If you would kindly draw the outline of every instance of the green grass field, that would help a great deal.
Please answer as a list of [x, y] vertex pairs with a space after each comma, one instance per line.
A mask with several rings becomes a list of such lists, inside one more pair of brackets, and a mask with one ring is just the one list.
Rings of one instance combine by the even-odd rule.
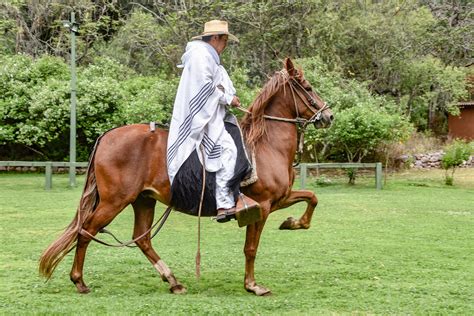
[[[256, 297], [243, 290], [244, 265], [243, 246], [245, 232], [234, 223], [218, 224], [204, 217], [202, 235], [202, 278], [196, 281], [194, 261], [197, 238], [197, 219], [174, 212], [153, 242], [155, 248], [177, 277], [188, 289], [188, 293], [180, 296], [169, 294], [168, 285], [162, 282], [154, 269], [138, 249], [109, 248], [93, 243], [89, 248], [85, 268], [85, 280], [93, 292], [87, 295], [79, 295], [68, 277], [73, 255], [68, 255], [47, 284], [37, 273], [39, 255], [72, 219], [82, 190], [83, 177], [78, 178], [79, 188], [69, 189], [67, 175], [53, 175], [53, 190], [45, 192], [43, 174], [0, 174], [0, 314], [151, 314], [155, 315], [222, 314], [262, 315], [327, 314], [474, 314], [474, 168], [456, 172], [454, 187], [444, 187], [441, 171], [407, 172], [390, 176], [383, 191], [373, 189], [373, 178], [360, 178], [354, 187], [344, 185], [345, 178], [323, 187], [310, 184], [320, 199], [310, 230], [279, 231], [278, 226], [287, 216], [300, 216], [305, 208], [301, 204], [271, 215], [265, 228], [256, 261], [256, 280], [273, 291], [270, 297]], [[108, 227], [125, 241], [131, 237], [133, 218], [132, 210], [128, 208]]]

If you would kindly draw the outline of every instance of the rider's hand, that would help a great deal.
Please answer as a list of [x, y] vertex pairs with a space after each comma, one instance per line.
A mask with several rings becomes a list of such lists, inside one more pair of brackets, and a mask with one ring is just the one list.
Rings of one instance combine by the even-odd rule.
[[239, 98], [236, 96], [234, 96], [232, 100], [230, 105], [234, 107], [239, 107], [241, 104]]

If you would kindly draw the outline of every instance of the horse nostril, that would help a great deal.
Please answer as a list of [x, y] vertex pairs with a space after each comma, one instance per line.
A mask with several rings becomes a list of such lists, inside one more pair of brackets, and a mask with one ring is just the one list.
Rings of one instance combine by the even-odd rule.
[[332, 121], [333, 121], [334, 118], [333, 115], [330, 115], [329, 120]]

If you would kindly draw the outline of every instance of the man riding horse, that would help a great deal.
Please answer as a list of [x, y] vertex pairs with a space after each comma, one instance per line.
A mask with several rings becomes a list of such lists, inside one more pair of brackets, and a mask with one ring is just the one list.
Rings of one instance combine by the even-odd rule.
[[[179, 205], [178, 197], [183, 200], [183, 195], [179, 196], [179, 192], [184, 187], [197, 184], [190, 182], [183, 166], [197, 154], [199, 167], [203, 166], [207, 172], [215, 173], [215, 203], [217, 211], [216, 222], [226, 222], [235, 217], [236, 212], [258, 208], [258, 203], [239, 192], [239, 184], [242, 179], [249, 171], [251, 167], [247, 158], [244, 166], [237, 164], [238, 152], [235, 142], [241, 142], [242, 137], [234, 137], [226, 130], [224, 120], [228, 121], [230, 115], [226, 110], [227, 106], [240, 106], [240, 100], [236, 95], [236, 91], [228, 74], [220, 62], [220, 56], [226, 47], [228, 39], [238, 42], [237, 38], [228, 31], [228, 23], [224, 21], [213, 20], [205, 24], [203, 34], [194, 37], [186, 46], [186, 50], [181, 59], [182, 63], [179, 67], [183, 69], [174, 105], [167, 146], [167, 163], [172, 195], [175, 201], [171, 204]], [[235, 119], [231, 120], [236, 123]]]
[[[91, 291], [83, 279], [83, 270], [88, 246], [93, 238], [116, 218], [128, 205], [132, 205], [135, 216], [132, 242], [138, 246], [174, 294], [185, 293], [186, 289], [178, 280], [153, 247], [151, 232], [157, 202], [173, 207], [174, 210], [192, 215], [215, 216], [219, 207], [218, 218], [220, 222], [229, 220], [234, 212], [240, 209], [241, 197], [235, 207], [235, 197], [239, 195], [240, 175], [247, 173], [249, 165], [242, 144], [242, 136], [232, 119], [225, 117], [225, 105], [239, 105], [235, 91], [227, 74], [220, 64], [219, 55], [225, 47], [227, 38], [232, 39], [225, 22], [212, 20], [205, 28], [205, 32], [189, 44], [183, 58], [184, 70], [175, 104], [171, 131], [151, 128], [149, 124], [133, 124], [111, 129], [98, 138], [90, 157], [84, 189], [74, 218], [60, 236], [48, 246], [40, 257], [39, 272], [49, 279], [62, 259], [74, 248], [75, 252], [70, 278], [80, 294]], [[262, 231], [269, 215], [273, 212], [306, 201], [306, 210], [299, 219], [289, 218], [279, 227], [283, 229], [308, 229], [318, 200], [313, 191], [292, 189], [295, 176], [293, 165], [298, 145], [305, 127], [312, 124], [320, 128], [329, 126], [333, 118], [331, 111], [305, 78], [302, 70], [296, 69], [290, 58], [285, 58], [283, 69], [271, 75], [241, 121], [242, 131], [255, 159], [253, 164], [259, 175], [255, 182], [241, 189], [259, 204], [245, 197], [247, 205], [253, 205], [260, 215], [260, 219], [252, 222], [239, 220], [246, 225], [244, 287], [249, 292], [259, 295], [268, 295], [271, 291], [257, 282], [255, 276], [255, 261]], [[235, 214], [238, 219], [245, 218], [254, 211], [249, 210]], [[191, 195], [198, 198], [189, 199]]]

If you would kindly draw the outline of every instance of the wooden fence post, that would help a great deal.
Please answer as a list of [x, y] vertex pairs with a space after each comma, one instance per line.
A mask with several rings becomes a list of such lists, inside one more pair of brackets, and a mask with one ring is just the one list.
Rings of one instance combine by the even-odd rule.
[[381, 190], [382, 188], [382, 164], [383, 163], [379, 162], [377, 163], [376, 164], [376, 175], [375, 173], [376, 181], [376, 188], [377, 190]]
[[45, 189], [47, 190], [51, 190], [52, 186], [52, 162], [46, 162], [45, 165]]
[[301, 163], [303, 164], [300, 164], [300, 189], [305, 189], [306, 180], [307, 174], [307, 165], [305, 163]]

